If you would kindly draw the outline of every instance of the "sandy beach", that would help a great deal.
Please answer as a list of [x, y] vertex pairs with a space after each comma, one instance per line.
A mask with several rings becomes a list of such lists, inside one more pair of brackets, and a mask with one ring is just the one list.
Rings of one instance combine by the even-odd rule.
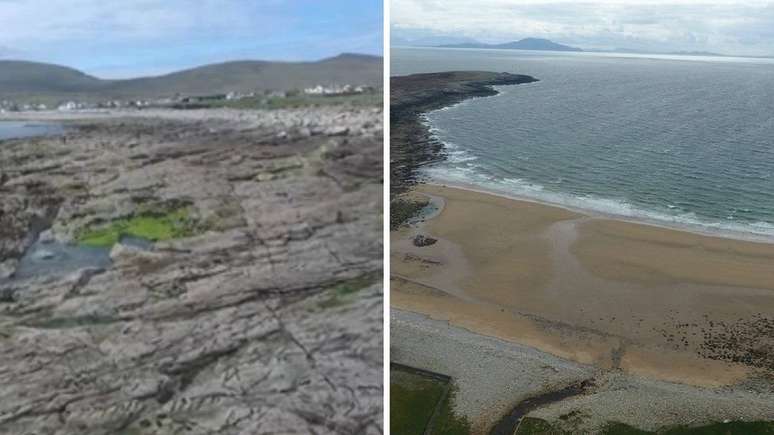
[[[528, 346], [574, 361], [665, 381], [711, 387], [734, 384], [771, 375], [774, 356], [769, 350], [774, 344], [774, 245], [716, 237], [587, 215], [552, 206], [454, 188], [426, 184], [417, 186], [413, 193], [425, 196], [442, 211], [424, 222], [392, 232], [392, 307], [431, 316], [477, 333]], [[411, 241], [418, 233], [438, 240], [430, 246], [417, 246]]]

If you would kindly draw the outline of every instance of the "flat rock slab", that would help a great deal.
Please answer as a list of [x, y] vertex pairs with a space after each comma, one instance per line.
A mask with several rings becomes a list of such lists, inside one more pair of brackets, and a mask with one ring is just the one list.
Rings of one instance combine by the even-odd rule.
[[[0, 171], [5, 181], [0, 188], [0, 263], [11, 278], [0, 284], [0, 433], [71, 434], [200, 434], [293, 433], [382, 434], [382, 114], [380, 109], [319, 108], [282, 111], [171, 111], [151, 117], [117, 115], [71, 121], [64, 136], [5, 140], [0, 147]], [[44, 230], [46, 242], [73, 243], [85, 229], [165, 208], [186, 206], [196, 230], [180, 238], [155, 243], [147, 250], [124, 244], [111, 249], [108, 267], [79, 269], [53, 275], [25, 273], [24, 280], [9, 274]], [[336, 135], [310, 135], [310, 130], [331, 131]]]

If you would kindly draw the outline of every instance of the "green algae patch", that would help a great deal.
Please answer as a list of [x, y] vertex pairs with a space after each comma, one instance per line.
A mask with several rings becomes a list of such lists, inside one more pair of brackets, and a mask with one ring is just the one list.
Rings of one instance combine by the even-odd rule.
[[364, 274], [354, 278], [338, 283], [327, 290], [328, 297], [320, 303], [320, 308], [330, 308], [340, 306], [352, 301], [354, 296], [362, 290], [382, 280], [382, 272], [378, 271]]
[[77, 234], [76, 239], [79, 244], [95, 247], [110, 247], [117, 243], [124, 236], [136, 237], [154, 242], [187, 237], [195, 234], [200, 231], [196, 222], [191, 216], [189, 208], [181, 208], [162, 214], [145, 213], [122, 219], [115, 220], [103, 226], [85, 228]]

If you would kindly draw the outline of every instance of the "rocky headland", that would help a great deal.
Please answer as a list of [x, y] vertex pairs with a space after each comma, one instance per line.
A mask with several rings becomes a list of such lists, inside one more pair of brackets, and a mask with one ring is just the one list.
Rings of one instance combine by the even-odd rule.
[[382, 110], [327, 107], [276, 111], [205, 110], [33, 115], [65, 123], [65, 134], [0, 142], [0, 434], [332, 433], [343, 434], [382, 433]]
[[422, 123], [421, 116], [425, 113], [455, 104], [470, 98], [496, 95], [498, 92], [492, 86], [511, 85], [534, 82], [535, 78], [523, 75], [477, 71], [455, 71], [451, 72], [416, 74], [391, 78], [390, 110], [391, 190], [392, 197], [404, 192], [417, 181], [417, 169], [443, 158], [443, 144], [432, 137], [426, 125]]

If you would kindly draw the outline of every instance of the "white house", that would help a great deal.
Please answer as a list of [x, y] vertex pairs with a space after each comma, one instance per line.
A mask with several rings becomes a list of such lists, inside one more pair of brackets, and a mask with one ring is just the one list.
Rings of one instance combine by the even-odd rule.
[[63, 103], [58, 106], [57, 110], [62, 111], [69, 111], [76, 110], [79, 108], [79, 104], [73, 101], [68, 101]]

